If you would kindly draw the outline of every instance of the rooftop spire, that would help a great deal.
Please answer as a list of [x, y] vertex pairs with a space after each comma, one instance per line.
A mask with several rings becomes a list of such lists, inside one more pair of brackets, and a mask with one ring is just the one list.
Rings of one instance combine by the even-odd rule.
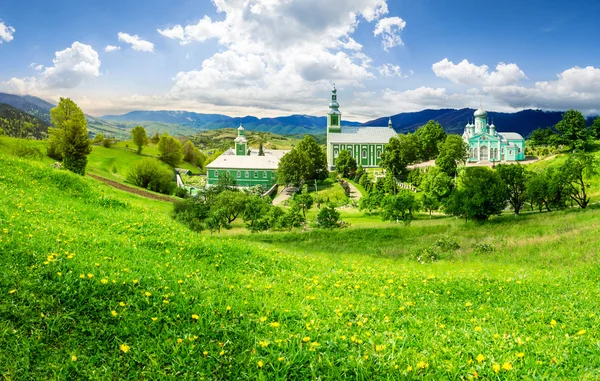
[[393, 126], [392, 121], [391, 116], [388, 121], [388, 126], [389, 128], [393, 128]]

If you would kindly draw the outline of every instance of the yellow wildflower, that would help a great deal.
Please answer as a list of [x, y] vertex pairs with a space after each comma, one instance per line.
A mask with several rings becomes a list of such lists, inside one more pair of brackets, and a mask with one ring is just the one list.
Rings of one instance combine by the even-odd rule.
[[420, 369], [424, 369], [428, 368], [429, 364], [428, 364], [423, 361], [419, 361], [417, 365], [417, 368]]
[[145, 294], [148, 298], [149, 297], [152, 295], [150, 292], [146, 291]]
[[497, 373], [499, 372], [501, 368], [499, 364], [493, 364], [492, 369], [493, 367], [494, 372]]
[[517, 352], [517, 357], [520, 359], [524, 357], [524, 353], [523, 352], [519, 352], [518, 354]]
[[226, 309], [228, 311], [232, 310], [231, 309], [231, 306], [227, 306]]
[[124, 352], [125, 353], [126, 353], [130, 350], [130, 346], [129, 346], [125, 344], [121, 344], [120, 346], [120, 350]]
[[199, 319], [199, 316], [196, 314], [192, 314], [192, 319], [197, 320]]
[[92, 277], [93, 279], [93, 274], [89, 273], [88, 272], [87, 277], [91, 279]]
[[9, 291], [9, 294], [13, 294], [16, 293], [17, 290], [15, 289], [13, 289]]
[[306, 342], [310, 341], [310, 337], [303, 337], [302, 342], [306, 343]]
[[112, 310], [111, 313], [112, 316], [115, 317], [119, 314], [114, 310]]
[[262, 368], [264, 365], [264, 363], [261, 359], [257, 364], [259, 368]]
[[85, 278], [85, 274], [80, 274], [80, 278], [83, 279]]
[[268, 346], [269, 344], [269, 342], [267, 341], [260, 341], [259, 344], [262, 348], [264, 348]]
[[554, 320], [551, 320], [550, 324], [553, 329], [556, 325], [558, 323], [553, 319]]
[[208, 351], [204, 351], [203, 354], [205, 356], [209, 355], [208, 354]]
[[151, 318], [153, 322], [157, 321], [157, 318], [155, 317], [153, 317]]
[[502, 365], [502, 369], [509, 371], [513, 369], [513, 367], [511, 363], [507, 362], [506, 362]]
[[276, 328], [277, 328], [281, 325], [277, 322], [273, 322], [269, 324], [271, 326], [269, 327]]
[[409, 372], [413, 370], [413, 367], [409, 365], [406, 370]]
[[125, 303], [121, 301], [119, 304], [121, 307], [125, 307], [127, 305]]
[[181, 344], [183, 340], [180, 338], [178, 338], [177, 341], [178, 345], [180, 342]]
[[71, 358], [72, 361], [76, 361], [77, 359], [78, 358], [74, 355], [72, 355]]
[[225, 353], [225, 351], [223, 350], [218, 354], [221, 356], [223, 356]]
[[481, 363], [482, 362], [486, 359], [485, 358], [482, 354], [479, 354], [476, 358], [477, 361]]
[[108, 283], [108, 279], [104, 278], [101, 280], [102, 285], [103, 284], [107, 284]]
[[576, 334], [580, 335], [584, 335], [586, 332], [586, 330], [581, 330]]
[[282, 362], [283, 360], [284, 362], [284, 357], [278, 357], [278, 361]]

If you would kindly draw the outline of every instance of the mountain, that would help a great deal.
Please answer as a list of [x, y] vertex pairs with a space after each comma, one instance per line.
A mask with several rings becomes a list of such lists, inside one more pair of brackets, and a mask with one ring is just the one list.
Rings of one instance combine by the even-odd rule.
[[[116, 122], [137, 122], [143, 125], [145, 122], [177, 124], [185, 127], [189, 127], [197, 130], [197, 132], [202, 131], [236, 127], [241, 124], [249, 131], [268, 132], [290, 135], [297, 134], [326, 134], [326, 116], [319, 117], [304, 115], [295, 115], [270, 118], [258, 118], [253, 116], [237, 117], [231, 117], [219, 114], [206, 114], [183, 111], [134, 111], [123, 115], [110, 115], [102, 116], [101, 119]], [[345, 122], [345, 125], [352, 126], [360, 125], [359, 122]]]
[[[452, 109], [430, 110], [425, 110], [418, 112], [403, 113], [392, 116], [392, 121], [395, 130], [401, 133], [413, 132], [419, 127], [425, 124], [430, 120], [438, 121], [444, 128], [446, 132], [462, 134], [465, 125], [473, 120], [474, 109], [466, 108], [461, 110]], [[488, 119], [496, 125], [497, 132], [517, 132], [526, 137], [535, 129], [542, 127], [548, 127], [556, 125], [562, 118], [563, 112], [534, 110], [525, 110], [515, 113], [488, 112]], [[387, 126], [389, 117], [372, 120], [364, 124], [366, 126]], [[587, 122], [590, 126], [593, 118], [588, 118]]]
[[0, 103], [0, 132], [9, 136], [23, 138], [30, 137], [34, 137], [37, 139], [42, 139], [47, 136], [49, 124], [45, 121], [9, 105], [4, 103]]
[[26, 113], [34, 116], [49, 124], [50, 122], [50, 109], [56, 106], [40, 98], [32, 96], [21, 96], [4, 93], [0, 93], [0, 103], [9, 105]]

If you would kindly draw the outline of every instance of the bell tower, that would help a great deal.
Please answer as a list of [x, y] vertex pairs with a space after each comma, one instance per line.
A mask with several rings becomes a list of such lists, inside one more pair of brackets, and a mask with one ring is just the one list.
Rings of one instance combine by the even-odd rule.
[[247, 156], [247, 139], [245, 136], [245, 131], [242, 125], [240, 123], [240, 127], [238, 129], [238, 135], [236, 139], [235, 140], [235, 152], [236, 156]]
[[341, 133], [341, 113], [339, 110], [339, 105], [337, 101], [337, 90], [334, 85], [332, 92], [331, 101], [329, 105], [329, 110], [327, 118], [327, 130], [328, 134], [331, 133]]

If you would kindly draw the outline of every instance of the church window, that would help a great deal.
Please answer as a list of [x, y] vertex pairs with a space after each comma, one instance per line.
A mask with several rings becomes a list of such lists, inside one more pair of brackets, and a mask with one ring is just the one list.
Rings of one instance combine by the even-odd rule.
[[338, 126], [339, 124], [338, 115], [331, 115], [331, 126]]
[[216, 169], [214, 172], [214, 176], [217, 177], [219, 177], [219, 173]]
[[254, 173], [254, 178], [258, 178], [258, 173], [256, 170]]
[[266, 179], [267, 177], [267, 171], [264, 171], [263, 174], [263, 178]]
[[240, 178], [241, 178], [241, 171], [237, 171], [237, 177]]
[[245, 174], [245, 178], [249, 178], [249, 171], [246, 171]]
[[381, 150], [378, 150], [377, 153], [377, 158], [380, 158], [381, 154]]
[[336, 148], [336, 150], [334, 150], [334, 158], [337, 158], [339, 154], [339, 152]]
[[363, 159], [367, 158], [367, 150], [363, 150], [362, 153], [362, 157]]

